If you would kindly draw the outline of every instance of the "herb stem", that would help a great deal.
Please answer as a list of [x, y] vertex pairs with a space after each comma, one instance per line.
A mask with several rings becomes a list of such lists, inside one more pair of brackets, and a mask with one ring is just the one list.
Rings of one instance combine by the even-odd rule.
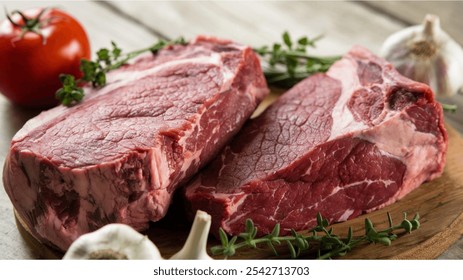
[[[318, 247], [318, 259], [327, 259], [339, 256], [342, 256], [354, 248], [363, 244], [374, 243], [380, 243], [384, 245], [389, 245], [398, 237], [393, 231], [402, 230], [409, 233], [419, 228], [420, 226], [418, 213], [411, 221], [406, 218], [406, 213], [400, 224], [392, 225], [392, 219], [388, 213], [389, 228], [379, 231], [375, 229], [373, 224], [369, 219], [365, 219], [365, 235], [357, 237], [352, 236], [353, 229], [349, 228], [347, 237], [340, 237], [334, 234], [332, 228], [327, 229], [330, 223], [319, 214], [317, 216], [317, 226], [309, 230], [309, 234], [304, 235], [291, 229], [291, 235], [285, 236], [279, 236], [280, 226], [278, 223], [271, 233], [262, 237], [256, 238], [257, 230], [252, 220], [247, 219], [245, 232], [233, 237], [229, 240], [223, 229], [219, 230], [222, 244], [211, 248], [212, 254], [217, 255], [224, 255], [226, 258], [234, 255], [236, 250], [247, 247], [256, 248], [261, 244], [269, 246], [274, 251], [275, 255], [278, 255], [275, 245], [286, 243], [293, 258], [298, 257], [302, 252], [312, 250]], [[238, 238], [242, 238], [242, 242], [236, 243]]]
[[[333, 62], [338, 60], [342, 57], [340, 56], [331, 56], [321, 57], [317, 56], [309, 55], [305, 52], [301, 51], [294, 51], [289, 50], [285, 51], [285, 56], [304, 59], [317, 61], [322, 62]], [[274, 54], [274, 51], [272, 50], [265, 49], [265, 50], [253, 48], [255, 49], [253, 50], [261, 55], [270, 55]]]
[[292, 40], [288, 32], [284, 32], [282, 36], [283, 43], [276, 43], [270, 46], [263, 46], [259, 48], [254, 48], [255, 52], [259, 54], [264, 65], [264, 73], [269, 85], [279, 86], [287, 88], [292, 86], [310, 75], [321, 72], [326, 72], [333, 63], [340, 59], [340, 56], [332, 56], [320, 57], [309, 54], [308, 49], [315, 47], [315, 42], [319, 40], [321, 36], [310, 39], [307, 37], [302, 37], [295, 41]]

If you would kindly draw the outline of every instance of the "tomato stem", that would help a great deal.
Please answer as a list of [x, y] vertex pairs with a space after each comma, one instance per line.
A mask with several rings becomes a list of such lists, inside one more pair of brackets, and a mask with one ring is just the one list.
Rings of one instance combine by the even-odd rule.
[[[25, 14], [18, 10], [15, 10], [9, 14], [5, 7], [5, 10], [6, 16], [9, 22], [14, 26], [21, 29], [22, 31], [19, 39], [22, 39], [27, 32], [31, 32], [36, 34], [40, 36], [42, 38], [42, 42], [45, 46], [46, 42], [46, 39], [41, 32], [40, 28], [43, 26], [43, 22], [41, 22], [41, 18], [43, 15], [49, 8], [45, 8], [41, 10], [39, 14], [36, 17], [32, 18], [27, 17]], [[14, 14], [18, 14], [22, 19], [24, 23], [25, 24], [21, 24], [14, 21], [11, 16], [16, 15]], [[47, 23], [50, 21], [46, 21]]]
[[8, 20], [13, 26], [21, 28], [22, 26], [17, 23], [13, 21], [8, 12], [6, 8], [7, 7], [4, 7], [5, 13], [6, 16]]

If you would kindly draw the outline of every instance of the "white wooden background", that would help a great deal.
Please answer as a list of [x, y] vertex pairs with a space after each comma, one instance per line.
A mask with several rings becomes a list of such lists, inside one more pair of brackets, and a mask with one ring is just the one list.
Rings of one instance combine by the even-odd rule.
[[[56, 1], [49, 2], [37, 1], [0, 1], [0, 5], [10, 10], [49, 6], [59, 7], [75, 16], [87, 30], [94, 51], [102, 47], [108, 47], [111, 40], [115, 41], [125, 50], [132, 50], [145, 47], [155, 42], [157, 38], [172, 38], [183, 36], [188, 39], [200, 34], [214, 35], [254, 46], [259, 46], [279, 41], [283, 31], [288, 31], [295, 37], [304, 35], [315, 36], [322, 34], [326, 37], [319, 42], [314, 54], [325, 55], [335, 55], [344, 53], [354, 44], [362, 45], [378, 53], [383, 42], [388, 35], [410, 25], [420, 23], [426, 13], [433, 13], [440, 16], [443, 27], [463, 45], [463, 3], [459, 2], [347, 2], [302, 2], [294, 1], [254, 2], [250, 1], [230, 2], [212, 2], [174, 1], [138, 2], [120, 1], [116, 2]], [[20, 236], [14, 221], [12, 206], [0, 182], [0, 259], [32, 259], [37, 257]], [[0, 95], [0, 164], [2, 167], [12, 136], [27, 120], [39, 112], [14, 107]], [[447, 116], [447, 121], [463, 133], [463, 102], [460, 96], [451, 101], [460, 105], [459, 113]], [[445, 253], [440, 258], [463, 258], [463, 241], [461, 239]]]

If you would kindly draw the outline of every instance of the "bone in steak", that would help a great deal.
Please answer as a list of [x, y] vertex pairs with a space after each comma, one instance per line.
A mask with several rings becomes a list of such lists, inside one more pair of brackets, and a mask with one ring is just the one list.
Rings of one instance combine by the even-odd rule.
[[260, 101], [269, 93], [257, 56], [250, 48], [228, 41], [205, 37], [199, 37], [187, 46], [171, 46], [155, 55], [149, 55], [108, 75], [108, 85], [100, 90], [87, 90], [86, 101], [71, 108], [61, 106], [45, 112], [30, 121], [14, 136], [4, 169], [4, 186], [17, 211], [35, 237], [64, 250], [81, 234], [94, 230], [108, 223], [125, 223], [139, 230], [147, 229], [149, 221], [156, 221], [164, 216], [170, 203], [173, 192], [180, 183], [190, 177], [201, 167], [210, 160], [241, 127]]
[[292, 228], [299, 230], [307, 229], [315, 225], [317, 211], [332, 222], [343, 221], [388, 205], [400, 199], [424, 182], [438, 177], [443, 171], [447, 146], [447, 135], [443, 125], [442, 107], [434, 101], [432, 92], [429, 87], [401, 76], [389, 63], [360, 47], [354, 47], [344, 58], [333, 65], [327, 74], [319, 74], [305, 79], [282, 96], [258, 118], [248, 121], [231, 143], [225, 147], [221, 154], [186, 187], [185, 195], [191, 209], [201, 209], [210, 213], [213, 218], [213, 233], [221, 227], [230, 234], [236, 234], [243, 231], [246, 218], [251, 218], [262, 233], [270, 233], [276, 223], [280, 223], [282, 230]]

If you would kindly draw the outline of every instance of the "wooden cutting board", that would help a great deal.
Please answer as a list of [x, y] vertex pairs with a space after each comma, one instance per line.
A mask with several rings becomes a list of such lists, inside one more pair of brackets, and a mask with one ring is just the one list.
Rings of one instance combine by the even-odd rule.
[[[334, 232], [340, 235], [345, 235], [349, 226], [354, 227], [354, 235], [362, 235], [364, 228], [364, 218], [370, 218], [378, 229], [387, 228], [387, 212], [391, 213], [393, 220], [400, 221], [403, 216], [403, 212], [408, 212], [411, 219], [417, 211], [420, 215], [421, 228], [409, 234], [403, 234], [389, 246], [371, 244], [356, 248], [344, 257], [352, 259], [434, 259], [446, 250], [452, 244], [463, 235], [463, 139], [453, 127], [447, 126], [449, 137], [449, 146], [446, 166], [443, 174], [440, 178], [424, 184], [400, 201], [383, 209], [364, 215], [349, 221], [333, 225]], [[153, 223], [146, 233], [149, 237], [158, 247], [164, 257], [169, 257], [180, 250], [188, 234], [190, 226], [184, 217], [184, 213], [178, 210], [183, 207], [170, 207], [172, 209], [164, 219], [157, 223]], [[32, 236], [22, 220], [16, 215], [17, 226], [22, 236], [39, 258], [61, 258], [63, 254], [43, 245]], [[245, 249], [240, 251], [232, 258], [243, 259], [259, 259], [276, 258], [270, 249]], [[256, 111], [261, 111], [276, 98], [275, 93]], [[219, 242], [211, 236], [209, 242], [209, 248]], [[283, 253], [280, 258], [288, 257], [287, 253]]]

